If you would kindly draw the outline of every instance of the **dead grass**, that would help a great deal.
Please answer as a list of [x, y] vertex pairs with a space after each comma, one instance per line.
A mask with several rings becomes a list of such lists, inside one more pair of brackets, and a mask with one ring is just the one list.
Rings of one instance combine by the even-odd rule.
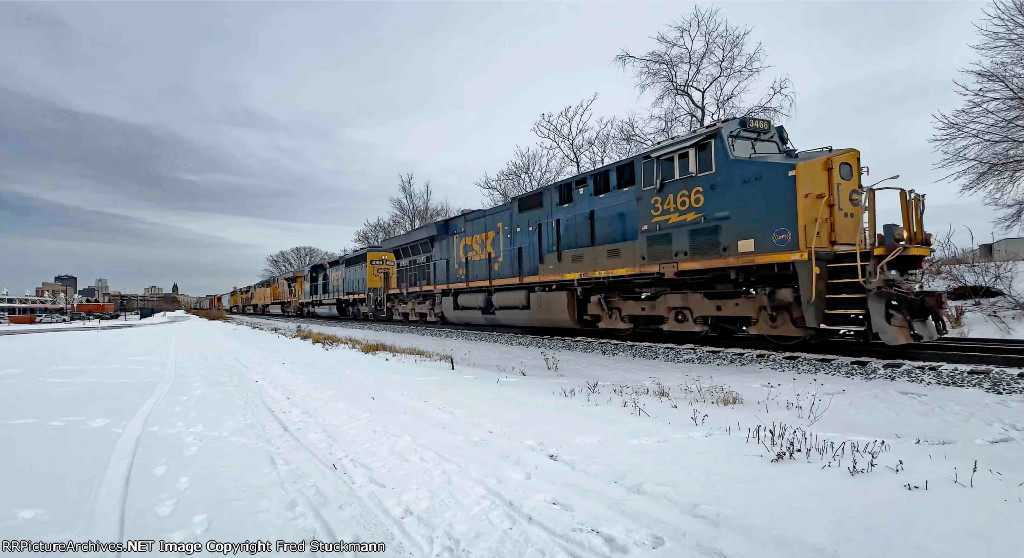
[[729, 406], [743, 403], [743, 398], [739, 393], [731, 390], [727, 390], [718, 394], [715, 399], [715, 404], [721, 406]]
[[959, 329], [963, 327], [966, 310], [964, 306], [960, 305], [952, 305], [944, 313], [947, 323], [951, 329]]
[[340, 347], [345, 347], [356, 350], [366, 354], [377, 354], [381, 353], [393, 355], [406, 355], [419, 357], [440, 362], [452, 362], [451, 355], [428, 351], [413, 347], [405, 347], [381, 342], [367, 341], [352, 337], [345, 337], [302, 328], [297, 328], [293, 337], [309, 341], [327, 348]]
[[194, 309], [189, 311], [189, 313], [209, 320], [218, 321], [222, 321], [227, 320], [227, 313], [223, 310], [204, 310]]

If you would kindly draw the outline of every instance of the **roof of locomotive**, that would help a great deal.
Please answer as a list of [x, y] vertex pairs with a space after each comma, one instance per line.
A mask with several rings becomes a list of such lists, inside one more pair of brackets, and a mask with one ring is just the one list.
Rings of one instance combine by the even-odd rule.
[[739, 122], [740, 118], [732, 118], [712, 123], [700, 128], [692, 130], [685, 134], [666, 139], [655, 144], [645, 151], [637, 154], [643, 156], [650, 156], [651, 154], [676, 147], [676, 144], [683, 144], [700, 139], [722, 128], [727, 124], [734, 123], [734, 127], [739, 127]]
[[387, 251], [391, 251], [395, 248], [433, 237], [446, 232], [446, 228], [444, 224], [448, 219], [438, 221], [424, 225], [410, 231], [394, 237], [386, 239], [381, 243], [380, 249]]
[[[615, 167], [631, 160], [654, 157], [691, 145], [710, 136], [720, 133], [727, 135], [750, 130], [744, 127], [747, 117], [734, 117], [711, 123], [684, 134], [664, 140], [635, 155], [614, 161], [579, 174], [563, 178], [553, 183], [514, 197], [504, 204], [491, 207], [464, 211], [460, 214], [435, 222], [429, 223], [397, 236], [383, 240], [379, 249], [386, 251], [444, 234], [447, 230], [446, 223], [453, 219], [464, 216], [469, 217], [477, 213], [496, 211], [516, 203], [518, 199], [569, 181], [574, 180]], [[840, 150], [830, 146], [801, 152], [790, 151], [776, 154], [767, 153], [758, 155], [750, 160], [795, 164], [807, 160], [823, 157]], [[778, 133], [777, 127], [770, 126], [763, 133], [767, 139], [775, 139]]]

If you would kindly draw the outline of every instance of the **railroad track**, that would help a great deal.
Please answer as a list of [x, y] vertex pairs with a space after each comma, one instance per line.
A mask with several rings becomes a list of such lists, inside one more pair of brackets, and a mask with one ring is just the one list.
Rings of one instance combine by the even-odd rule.
[[878, 342], [867, 343], [851, 338], [810, 339], [796, 343], [782, 344], [760, 337], [738, 335], [726, 336], [711, 334], [698, 336], [663, 333], [637, 333], [624, 336], [608, 330], [547, 329], [449, 324], [414, 323], [392, 321], [382, 322], [331, 318], [242, 314], [233, 316], [278, 321], [304, 321], [336, 325], [351, 324], [361, 326], [419, 330], [448, 330], [503, 335], [526, 336], [541, 339], [555, 339], [663, 346], [679, 346], [718, 350], [764, 351], [768, 352], [869, 359], [880, 361], [967, 365], [976, 373], [992, 372], [977, 367], [1024, 368], [1024, 340], [1011, 340], [980, 338], [944, 338], [936, 341], [906, 346], [891, 346]]

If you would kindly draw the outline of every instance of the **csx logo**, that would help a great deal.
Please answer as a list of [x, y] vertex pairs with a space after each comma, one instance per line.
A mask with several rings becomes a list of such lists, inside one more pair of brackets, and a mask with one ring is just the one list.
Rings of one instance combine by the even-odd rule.
[[474, 261], [483, 259], [496, 254], [494, 246], [495, 231], [486, 231], [488, 232], [465, 237], [460, 240], [459, 247], [459, 255], [462, 260]]
[[772, 239], [773, 243], [780, 247], [788, 245], [792, 240], [792, 232], [787, 228], [782, 227], [775, 230], [772, 234]]

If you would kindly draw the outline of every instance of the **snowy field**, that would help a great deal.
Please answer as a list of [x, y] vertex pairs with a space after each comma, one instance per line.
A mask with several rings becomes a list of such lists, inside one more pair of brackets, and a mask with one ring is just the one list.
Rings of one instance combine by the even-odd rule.
[[[444, 339], [335, 326], [315, 326], [331, 333], [443, 353], [452, 361], [333, 348], [240, 324], [190, 318], [155, 327], [0, 336], [0, 539], [59, 540], [161, 539], [169, 541], [324, 540], [383, 542], [392, 556], [574, 556], [853, 557], [1020, 556], [1024, 505], [1024, 397], [907, 382], [792, 373], [753, 366], [713, 366], [511, 346], [492, 342]], [[247, 320], [268, 327], [288, 327], [281, 322]]]
[[69, 322], [22, 324], [0, 323], [0, 335], [15, 335], [29, 332], [33, 333], [55, 331], [71, 331], [85, 329], [108, 329], [139, 326], [140, 325], [150, 325], [183, 320], [188, 314], [181, 310], [172, 312], [162, 312], [140, 321], [138, 314], [111, 320], [78, 320]]

